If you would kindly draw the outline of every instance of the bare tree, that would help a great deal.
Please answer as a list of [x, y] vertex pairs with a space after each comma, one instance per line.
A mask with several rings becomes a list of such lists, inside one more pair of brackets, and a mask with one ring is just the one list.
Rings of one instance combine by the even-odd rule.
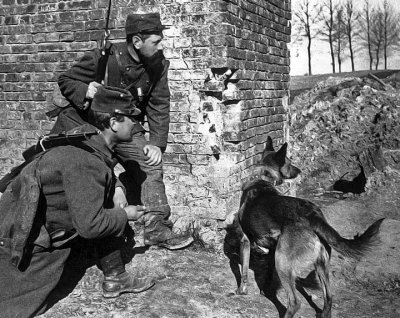
[[323, 15], [322, 19], [323, 21], [322, 28], [319, 33], [322, 37], [322, 39], [328, 42], [330, 47], [330, 52], [332, 64], [332, 70], [334, 74], [336, 72], [335, 65], [335, 52], [334, 48], [335, 30], [335, 15], [336, 17], [338, 7], [337, 4], [334, 4], [334, 0], [325, 0], [322, 4], [322, 9]]
[[308, 64], [308, 74], [310, 75], [312, 74], [312, 70], [311, 59], [312, 61], [311, 52], [311, 48], [312, 40], [315, 38], [316, 34], [313, 30], [313, 28], [319, 20], [319, 16], [321, 11], [321, 7], [316, 4], [311, 4], [312, 0], [302, 0], [294, 11], [294, 15], [297, 23], [296, 24], [299, 32], [301, 36], [306, 38], [308, 42], [307, 44]]
[[384, 0], [383, 4], [371, 11], [370, 36], [371, 50], [373, 51], [375, 60], [375, 69], [378, 69], [381, 56], [384, 60], [384, 68], [387, 69], [387, 60], [390, 53], [390, 48], [398, 44], [399, 40], [399, 36], [400, 28], [398, 22], [398, 15], [388, 1]]
[[373, 67], [374, 56], [372, 49], [372, 40], [371, 36], [372, 22], [373, 9], [371, 7], [369, 0], [364, 0], [364, 5], [362, 11], [361, 18], [359, 19], [358, 32], [358, 36], [361, 40], [361, 44], [368, 50], [369, 60], [369, 67], [371, 71]]
[[347, 45], [348, 44], [347, 39], [345, 27], [344, 14], [344, 7], [340, 5], [337, 9], [335, 20], [336, 21], [333, 26], [333, 45], [337, 56], [339, 72], [340, 74], [342, 71], [342, 56], [344, 49]]
[[370, 36], [371, 42], [371, 50], [374, 52], [375, 56], [375, 69], [377, 70], [379, 66], [379, 64], [384, 42], [384, 15], [382, 10], [380, 9], [372, 11], [371, 18], [371, 32]]
[[384, 68], [387, 69], [387, 62], [389, 50], [392, 46], [397, 45], [399, 41], [399, 37], [400, 27], [398, 23], [399, 19], [399, 14], [395, 12], [394, 7], [387, 1], [389, 0], [384, 0], [382, 8], [383, 24], [383, 48], [384, 64]]
[[343, 6], [343, 15], [344, 31], [347, 37], [347, 39], [349, 51], [351, 63], [351, 67], [353, 72], [355, 71], [354, 60], [354, 54], [353, 43], [355, 32], [355, 21], [359, 16], [358, 12], [355, 10], [353, 0], [346, 0]]

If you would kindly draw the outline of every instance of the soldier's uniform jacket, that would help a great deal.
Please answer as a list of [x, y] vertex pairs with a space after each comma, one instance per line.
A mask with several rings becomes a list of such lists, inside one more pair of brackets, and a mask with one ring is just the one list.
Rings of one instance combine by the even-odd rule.
[[[69, 145], [52, 148], [30, 163], [9, 185], [0, 200], [0, 254], [16, 256], [20, 258], [12, 261], [14, 266], [18, 266], [23, 253], [28, 250], [34, 253], [51, 248], [61, 248], [67, 242], [78, 235], [87, 239], [100, 238], [108, 236], [122, 236], [128, 220], [125, 211], [119, 207], [113, 208], [112, 201], [116, 179], [112, 170], [114, 160], [112, 151], [108, 149], [100, 135], [96, 135], [79, 147]], [[37, 209], [32, 209], [26, 204], [30, 204], [36, 199], [29, 194], [27, 187], [32, 188], [32, 184], [23, 183], [32, 167], [40, 189], [40, 201], [36, 202]], [[88, 127], [95, 129], [88, 124], [75, 130], [78, 131], [88, 131]]]
[[[108, 61], [107, 73], [106, 77], [107, 85], [124, 88], [128, 88], [137, 101], [143, 116], [146, 115], [149, 127], [150, 138], [149, 143], [164, 149], [167, 145], [170, 117], [170, 95], [167, 76], [170, 63], [166, 60], [163, 61], [163, 67], [158, 78], [151, 78], [145, 69], [143, 63], [138, 63], [129, 55], [126, 43], [114, 43], [111, 49], [111, 54]], [[61, 92], [77, 109], [82, 108], [86, 101], [85, 97], [89, 83], [95, 80], [98, 62], [101, 55], [99, 50], [95, 50], [84, 55], [81, 60], [70, 69], [60, 76], [58, 82]], [[136, 131], [144, 131], [143, 127], [137, 124]], [[138, 118], [140, 122], [144, 118]]]

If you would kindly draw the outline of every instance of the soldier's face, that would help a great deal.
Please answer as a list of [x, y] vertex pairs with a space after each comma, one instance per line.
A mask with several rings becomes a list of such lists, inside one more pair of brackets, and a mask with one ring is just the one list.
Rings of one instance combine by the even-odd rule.
[[124, 121], [114, 121], [113, 124], [112, 128], [115, 133], [117, 138], [119, 142], [128, 142], [132, 140], [133, 132], [133, 130], [135, 123], [130, 116], [123, 116]]
[[147, 38], [141, 42], [141, 46], [139, 49], [140, 55], [141, 55], [146, 58], [150, 58], [155, 55], [158, 51], [162, 51], [164, 47], [163, 46], [162, 42], [163, 38], [163, 36], [158, 34], [152, 34]]
[[140, 60], [143, 64], [151, 78], [155, 78], [159, 76], [163, 69], [163, 62], [164, 60], [162, 39], [163, 39], [162, 33], [158, 34], [153, 34], [151, 35], [143, 41], [141, 40], [135, 43], [135, 49]]

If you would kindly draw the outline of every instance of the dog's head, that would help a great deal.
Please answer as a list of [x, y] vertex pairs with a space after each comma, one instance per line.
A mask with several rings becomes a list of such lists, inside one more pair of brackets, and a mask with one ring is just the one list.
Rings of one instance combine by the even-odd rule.
[[262, 154], [261, 162], [257, 166], [257, 168], [263, 170], [263, 174], [271, 177], [275, 180], [277, 184], [281, 184], [284, 179], [294, 179], [300, 174], [301, 170], [292, 164], [290, 160], [287, 156], [287, 143], [283, 144], [279, 150], [275, 151], [271, 137], [268, 136], [265, 148]]

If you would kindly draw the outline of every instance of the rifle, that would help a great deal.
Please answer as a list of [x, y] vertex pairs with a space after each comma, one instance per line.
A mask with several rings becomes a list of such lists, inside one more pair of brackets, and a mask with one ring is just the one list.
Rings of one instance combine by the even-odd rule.
[[[107, 29], [105, 29], [100, 48], [101, 55], [99, 59], [96, 71], [95, 80], [98, 84], [99, 82], [101, 85], [105, 78], [107, 67], [108, 59], [111, 53], [111, 49], [112, 45], [108, 40], [108, 38], [110, 35], [110, 31]], [[108, 20], [107, 23], [108, 25]]]
[[[108, 40], [110, 35], [110, 31], [108, 28], [111, 6], [111, 0], [109, 0], [109, 4], [107, 13], [106, 24], [103, 37], [102, 38], [100, 46], [101, 56], [99, 59], [95, 77], [95, 81], [101, 84], [105, 77], [107, 68], [108, 58], [111, 53], [111, 49], [112, 45]], [[53, 103], [56, 107], [45, 113], [48, 117], [53, 118], [58, 116], [62, 109], [70, 105], [70, 103], [62, 94], [57, 84], [54, 90], [52, 98]], [[90, 105], [90, 101], [85, 101], [83, 109], [86, 110]]]
[[32, 146], [25, 150], [22, 154], [25, 161], [21, 164], [15, 167], [8, 173], [4, 177], [0, 179], [0, 192], [3, 193], [6, 189], [8, 185], [22, 170], [26, 166], [35, 159], [38, 155], [47, 150], [51, 148], [59, 146], [72, 145], [80, 143], [80, 142], [88, 139], [88, 137], [99, 134], [99, 131], [92, 132], [74, 133], [68, 133], [52, 134], [46, 135], [39, 137], [38, 143]]
[[[108, 40], [110, 34], [110, 30], [108, 29], [109, 19], [111, 7], [111, 0], [109, 0], [109, 4], [107, 13], [106, 24], [100, 46], [101, 55], [98, 62], [95, 77], [95, 82], [102, 84], [106, 76], [108, 59], [111, 53], [112, 42], [111, 44]], [[83, 110], [87, 110], [90, 106], [90, 101], [87, 100], [83, 105]]]
[[106, 25], [104, 30], [104, 34], [102, 38], [100, 48], [101, 56], [98, 62], [97, 70], [96, 72], [95, 81], [98, 83], [102, 83], [102, 82], [105, 78], [107, 66], [108, 59], [110, 54], [111, 54], [111, 49], [112, 45], [108, 40], [108, 39], [110, 35], [110, 31], [108, 27], [111, 8], [111, 0], [109, 0], [109, 2], [106, 21]]

